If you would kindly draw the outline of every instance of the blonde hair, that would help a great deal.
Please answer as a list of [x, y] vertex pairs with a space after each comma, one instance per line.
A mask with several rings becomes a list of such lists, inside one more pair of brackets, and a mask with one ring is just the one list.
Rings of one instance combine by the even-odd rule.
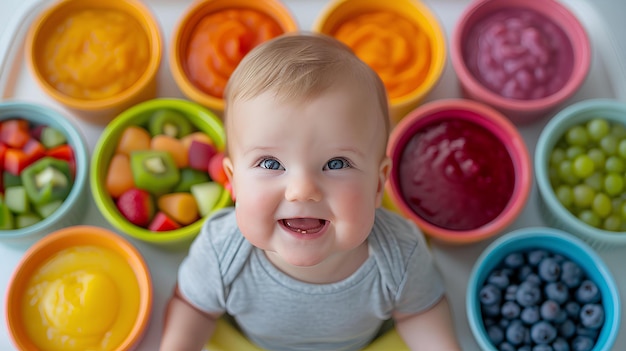
[[375, 72], [352, 52], [350, 48], [334, 38], [321, 34], [302, 33], [298, 34], [285, 34], [262, 44], [250, 51], [239, 64], [229, 79], [224, 96], [226, 104], [224, 115], [227, 119], [229, 107], [239, 100], [247, 100], [269, 91], [275, 93], [276, 97], [284, 101], [305, 100], [317, 97], [340, 80], [353, 80], [354, 86], [371, 90], [377, 100], [385, 126], [385, 141], [388, 136], [390, 128], [388, 104], [386, 92], [383, 82]]

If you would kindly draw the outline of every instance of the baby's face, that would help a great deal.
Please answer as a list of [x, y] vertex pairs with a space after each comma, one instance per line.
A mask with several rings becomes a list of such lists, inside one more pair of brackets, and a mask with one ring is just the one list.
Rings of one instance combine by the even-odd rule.
[[385, 126], [374, 98], [353, 93], [347, 86], [336, 86], [315, 99], [295, 102], [277, 101], [271, 93], [265, 93], [251, 100], [238, 102], [230, 108], [227, 122], [229, 155], [224, 164], [230, 178], [236, 200], [237, 221], [243, 234], [254, 245], [264, 250], [274, 252], [286, 263], [297, 266], [312, 266], [333, 255], [346, 253], [363, 243], [370, 232], [373, 223], [375, 210], [380, 204], [385, 181], [389, 170], [389, 161], [385, 156]]

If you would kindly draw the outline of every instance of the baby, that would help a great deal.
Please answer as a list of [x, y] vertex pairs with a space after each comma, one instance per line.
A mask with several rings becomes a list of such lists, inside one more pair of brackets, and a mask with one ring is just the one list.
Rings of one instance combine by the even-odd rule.
[[391, 163], [385, 152], [390, 129], [385, 88], [378, 76], [345, 46], [331, 37], [310, 34], [282, 35], [257, 47], [246, 56], [230, 78], [226, 91], [225, 125], [227, 136], [227, 156], [223, 162], [231, 185], [235, 206], [216, 213], [206, 222], [180, 267], [177, 287], [167, 309], [161, 351], [201, 350], [214, 331], [217, 319], [224, 314], [232, 316], [246, 337], [259, 346], [269, 350], [360, 350], [373, 340], [386, 320], [393, 319], [398, 332], [411, 350], [459, 350], [441, 278], [422, 235], [411, 222], [380, 207]]

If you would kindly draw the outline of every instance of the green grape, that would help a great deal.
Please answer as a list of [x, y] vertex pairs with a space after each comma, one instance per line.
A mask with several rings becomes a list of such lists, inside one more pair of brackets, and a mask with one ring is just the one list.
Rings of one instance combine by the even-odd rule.
[[623, 177], [616, 173], [609, 173], [605, 176], [604, 183], [604, 189], [606, 193], [610, 196], [615, 196], [622, 193], [624, 185], [624, 181]]
[[626, 126], [623, 125], [619, 123], [613, 123], [613, 125], [611, 129], [610, 134], [620, 139], [625, 138], [626, 138]]
[[573, 165], [571, 161], [569, 160], [565, 160], [559, 165], [558, 174], [561, 180], [562, 180], [566, 183], [572, 185], [579, 183], [579, 179], [575, 174], [573, 171]]
[[626, 159], [626, 139], [621, 139], [618, 145], [618, 155], [624, 159]]
[[555, 193], [557, 198], [564, 207], [569, 208], [573, 203], [574, 199], [574, 195], [571, 187], [566, 185], [561, 185], [556, 188], [556, 189]]
[[626, 201], [622, 203], [621, 208], [621, 212], [620, 214], [622, 219], [624, 219], [626, 223]]
[[592, 159], [596, 168], [601, 169], [605, 166], [606, 157], [604, 151], [598, 148], [592, 148], [587, 151], [587, 155]]
[[599, 172], [595, 172], [592, 174], [584, 179], [584, 183], [588, 185], [593, 189], [596, 191], [602, 191], [604, 188], [604, 181], [605, 177], [603, 173]]
[[616, 136], [610, 134], [601, 139], [599, 143], [602, 150], [604, 150], [606, 154], [611, 155], [616, 155], [617, 153], [618, 146], [619, 140]]
[[612, 211], [612, 207], [611, 198], [605, 193], [600, 192], [595, 195], [593, 200], [591, 208], [600, 218], [605, 218], [610, 215]]
[[605, 168], [606, 172], [610, 172], [621, 173], [624, 171], [624, 160], [621, 158], [617, 156], [609, 156], [606, 160], [605, 164]]
[[600, 118], [592, 118], [587, 124], [587, 131], [589, 136], [591, 140], [595, 141], [599, 141], [601, 139], [605, 136], [609, 134], [610, 127], [608, 121], [604, 119]]
[[622, 225], [622, 221], [620, 217], [620, 216], [615, 215], [611, 215], [606, 218], [605, 218], [603, 223], [602, 228], [609, 231], [619, 231]]
[[580, 209], [590, 208], [595, 196], [596, 192], [589, 186], [585, 184], [578, 184], [573, 187], [574, 203], [577, 207], [582, 208]]
[[579, 213], [578, 214], [578, 218], [589, 225], [598, 228], [601, 224], [601, 220], [599, 216], [592, 211], [587, 209], [588, 210], [583, 210]]
[[570, 160], [573, 160], [580, 155], [585, 154], [585, 150], [583, 147], [574, 145], [569, 147], [566, 150], [566, 158]]
[[564, 149], [562, 148], [556, 147], [558, 148], [554, 148], [551, 154], [550, 159], [550, 164], [556, 166], [557, 166], [563, 161], [566, 159], [566, 154]]
[[580, 178], [585, 178], [591, 175], [595, 171], [595, 167], [594, 162], [587, 154], [583, 153], [575, 157], [572, 166], [573, 173]]
[[589, 136], [586, 128], [580, 125], [576, 125], [568, 129], [565, 135], [565, 139], [569, 145], [586, 146], [589, 140]]
[[550, 183], [553, 189], [557, 187], [557, 186], [561, 184], [561, 177], [560, 179], [558, 168], [554, 167], [549, 167], [548, 171], [548, 175]]

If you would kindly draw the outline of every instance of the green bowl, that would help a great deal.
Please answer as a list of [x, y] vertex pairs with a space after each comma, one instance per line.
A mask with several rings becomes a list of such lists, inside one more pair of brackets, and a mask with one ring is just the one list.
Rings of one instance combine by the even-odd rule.
[[[135, 125], [145, 125], [154, 111], [165, 108], [179, 111], [188, 117], [189, 121], [199, 130], [206, 133], [213, 141], [218, 150], [223, 150], [225, 145], [225, 136], [222, 122], [214, 113], [198, 104], [186, 100], [165, 98], [158, 98], [138, 104], [124, 111], [112, 120], [103, 131], [94, 149], [91, 167], [90, 184], [93, 197], [99, 211], [109, 223], [121, 232], [132, 237], [148, 243], [173, 247], [190, 243], [200, 231], [206, 216], [186, 226], [170, 231], [156, 232], [134, 225], [122, 216], [105, 187], [105, 180], [110, 160], [114, 154], [121, 133], [127, 127]], [[218, 201], [209, 215], [214, 211], [230, 205], [232, 203], [229, 191], [223, 190]]]
[[88, 196], [86, 196], [89, 165], [88, 150], [83, 137], [76, 126], [63, 115], [48, 107], [31, 103], [15, 101], [0, 102], [0, 121], [16, 118], [28, 120], [33, 125], [47, 125], [65, 133], [68, 144], [73, 148], [76, 165], [76, 171], [73, 187], [61, 206], [49, 216], [34, 224], [20, 229], [0, 230], [0, 242], [19, 247], [29, 246], [47, 234], [68, 226], [79, 224], [84, 217]]

